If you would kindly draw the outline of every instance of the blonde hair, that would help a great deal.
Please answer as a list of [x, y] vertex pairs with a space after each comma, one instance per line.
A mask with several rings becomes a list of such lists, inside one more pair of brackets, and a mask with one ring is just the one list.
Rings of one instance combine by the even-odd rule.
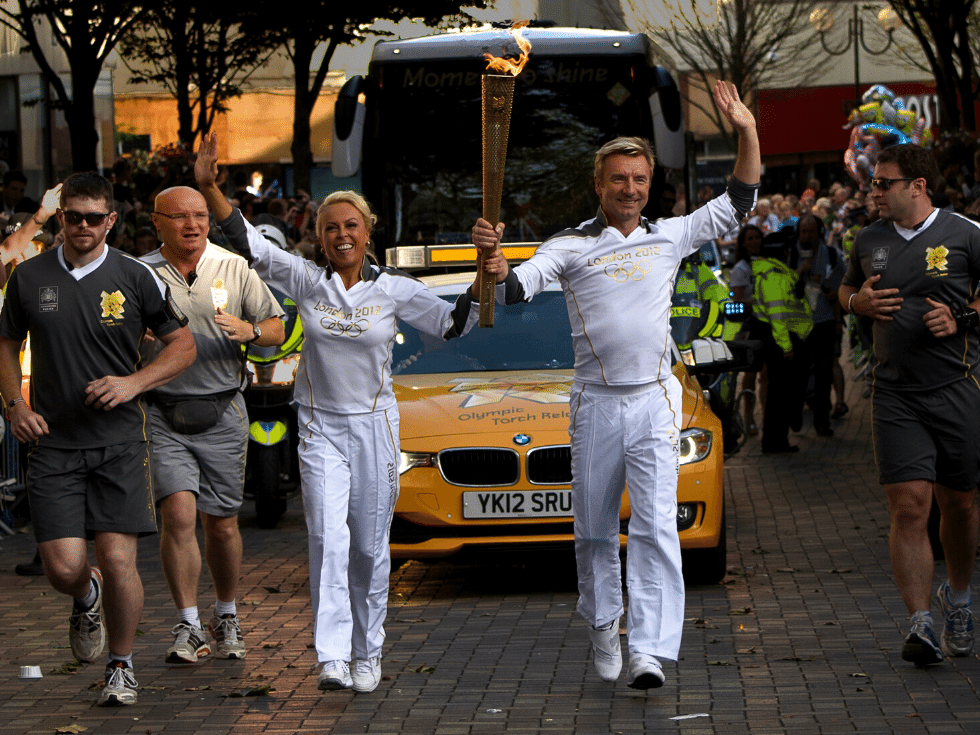
[[594, 167], [594, 174], [595, 178], [601, 178], [603, 163], [609, 156], [618, 154], [630, 156], [637, 156], [642, 155], [647, 161], [652, 176], [655, 163], [655, 158], [652, 148], [646, 139], [639, 137], [619, 137], [601, 146], [596, 155]]
[[377, 222], [377, 216], [372, 213], [370, 205], [364, 197], [357, 192], [346, 190], [329, 194], [317, 210], [317, 219], [316, 230], [319, 243], [323, 241], [325, 222], [321, 216], [327, 207], [337, 204], [345, 203], [355, 208], [360, 215], [370, 235]]

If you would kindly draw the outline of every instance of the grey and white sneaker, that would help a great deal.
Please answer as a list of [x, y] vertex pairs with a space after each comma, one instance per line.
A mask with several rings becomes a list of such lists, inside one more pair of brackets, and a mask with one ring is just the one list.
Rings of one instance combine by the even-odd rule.
[[237, 615], [226, 615], [221, 617], [213, 616], [209, 625], [209, 630], [216, 643], [216, 657], [226, 659], [244, 659], [246, 655], [246, 650]]
[[75, 601], [69, 620], [69, 640], [72, 653], [80, 662], [93, 662], [102, 653], [105, 643], [105, 628], [103, 624], [101, 611], [103, 595], [103, 581], [100, 571], [96, 568], [92, 568], [91, 577], [97, 589], [97, 597], [92, 607], [87, 610], [82, 610]]
[[338, 690], [351, 688], [353, 684], [347, 661], [335, 660], [325, 662], [322, 670], [318, 676], [318, 690]]
[[351, 670], [352, 688], [355, 692], [362, 693], [368, 693], [374, 691], [380, 682], [381, 675], [380, 656], [376, 656], [368, 659], [355, 659], [353, 668]]
[[99, 706], [113, 706], [134, 705], [137, 701], [137, 689], [138, 684], [134, 677], [133, 669], [121, 661], [111, 661], [106, 668], [105, 677], [105, 683], [98, 701]]
[[665, 681], [665, 676], [658, 660], [652, 655], [640, 653], [631, 653], [626, 685], [635, 689], [648, 689], [661, 687]]
[[928, 618], [917, 613], [911, 617], [910, 631], [905, 640], [901, 653], [902, 659], [911, 662], [920, 667], [941, 663], [944, 661], [944, 656]]
[[195, 663], [212, 651], [205, 638], [203, 630], [185, 621], [181, 621], [171, 630], [175, 637], [174, 644], [167, 650], [166, 663]]
[[602, 680], [611, 682], [617, 680], [622, 668], [622, 652], [619, 633], [619, 617], [600, 629], [590, 628], [589, 635], [592, 643], [593, 661], [596, 672]]
[[937, 600], [945, 621], [940, 640], [942, 650], [947, 656], [954, 657], [968, 656], [972, 652], [974, 645], [974, 626], [972, 614], [969, 604], [962, 606], [955, 606], [950, 603], [948, 596], [949, 582], [942, 584], [936, 594]]

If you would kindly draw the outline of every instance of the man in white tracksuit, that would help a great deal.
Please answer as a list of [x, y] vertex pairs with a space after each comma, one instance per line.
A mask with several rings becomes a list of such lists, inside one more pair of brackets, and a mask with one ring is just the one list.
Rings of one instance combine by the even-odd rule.
[[[728, 191], [691, 215], [650, 223], [640, 214], [647, 202], [653, 167], [653, 153], [643, 138], [619, 138], [603, 146], [596, 156], [595, 187], [601, 203], [597, 217], [551, 238], [525, 263], [510, 271], [500, 255], [491, 259], [494, 272], [508, 276], [497, 290], [497, 300], [506, 303], [528, 300], [557, 278], [566, 296], [575, 352], [575, 380], [570, 398], [573, 509], [580, 598], [577, 611], [591, 624], [594, 665], [601, 679], [615, 682], [623, 666], [618, 621], [624, 611], [619, 564], [618, 517], [624, 485], [629, 486], [631, 509], [627, 579], [630, 602], [626, 623], [630, 658], [627, 685], [639, 689], [660, 687], [666, 680], [657, 657], [677, 660], [684, 616], [684, 589], [675, 513], [681, 414], [681, 388], [671, 371], [668, 317], [674, 280], [681, 260], [706, 242], [734, 228], [754, 205], [760, 174], [760, 151], [754, 118], [731, 85], [719, 81], [714, 90], [716, 102], [739, 136], [738, 156]], [[481, 219], [473, 229], [474, 243], [483, 250], [497, 246], [503, 230]]]

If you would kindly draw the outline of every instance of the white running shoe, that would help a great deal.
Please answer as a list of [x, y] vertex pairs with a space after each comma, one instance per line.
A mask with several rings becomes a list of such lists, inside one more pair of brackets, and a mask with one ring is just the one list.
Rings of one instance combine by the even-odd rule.
[[236, 659], [240, 660], [246, 658], [246, 650], [237, 615], [226, 615], [220, 617], [216, 615], [210, 620], [209, 630], [216, 642], [216, 657], [224, 659]]
[[92, 568], [91, 577], [97, 589], [97, 597], [92, 607], [87, 610], [82, 610], [75, 601], [69, 621], [69, 641], [72, 654], [81, 662], [93, 662], [102, 652], [105, 644], [106, 636], [101, 613], [103, 596], [103, 578], [98, 568]]
[[936, 593], [936, 597], [945, 621], [940, 640], [942, 650], [948, 657], [967, 656], [972, 652], [974, 645], [974, 624], [969, 602], [962, 606], [954, 606], [950, 603], [948, 595], [949, 586], [948, 582], [944, 582]]
[[171, 630], [175, 638], [173, 645], [167, 651], [165, 661], [169, 663], [195, 663], [212, 652], [206, 640], [203, 630], [185, 621], [181, 621]]
[[138, 684], [134, 677], [133, 669], [121, 661], [112, 661], [107, 665], [105, 673], [105, 683], [98, 701], [98, 706], [113, 706], [134, 705], [137, 701], [137, 689]]
[[324, 663], [323, 668], [318, 677], [318, 690], [338, 690], [351, 688], [353, 682], [350, 673], [347, 661], [335, 660]]
[[380, 682], [381, 675], [380, 656], [376, 656], [368, 659], [355, 659], [353, 667], [351, 671], [352, 685], [352, 689], [356, 692], [361, 693], [373, 692]]
[[619, 618], [615, 618], [609, 625], [602, 629], [591, 628], [589, 632], [592, 645], [594, 667], [601, 680], [613, 682], [617, 680], [622, 668], [622, 652], [619, 633]]
[[901, 654], [902, 659], [911, 662], [920, 667], [942, 663], [946, 660], [942, 650], [936, 638], [930, 619], [924, 615], [917, 612], [911, 618], [909, 632], [904, 642]]
[[648, 689], [661, 687], [665, 681], [665, 676], [658, 660], [653, 655], [638, 653], [631, 653], [627, 681], [628, 686], [635, 689]]

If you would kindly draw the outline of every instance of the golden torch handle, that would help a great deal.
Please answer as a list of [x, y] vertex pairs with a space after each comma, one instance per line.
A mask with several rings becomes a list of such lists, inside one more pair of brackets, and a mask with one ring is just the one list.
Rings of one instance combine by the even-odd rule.
[[[507, 147], [515, 80], [515, 76], [484, 74], [482, 78], [483, 162], [483, 218], [495, 227], [499, 222]], [[477, 261], [480, 274], [480, 298], [479, 327], [494, 327], [494, 294], [496, 279], [494, 275], [483, 271], [483, 251]]]

